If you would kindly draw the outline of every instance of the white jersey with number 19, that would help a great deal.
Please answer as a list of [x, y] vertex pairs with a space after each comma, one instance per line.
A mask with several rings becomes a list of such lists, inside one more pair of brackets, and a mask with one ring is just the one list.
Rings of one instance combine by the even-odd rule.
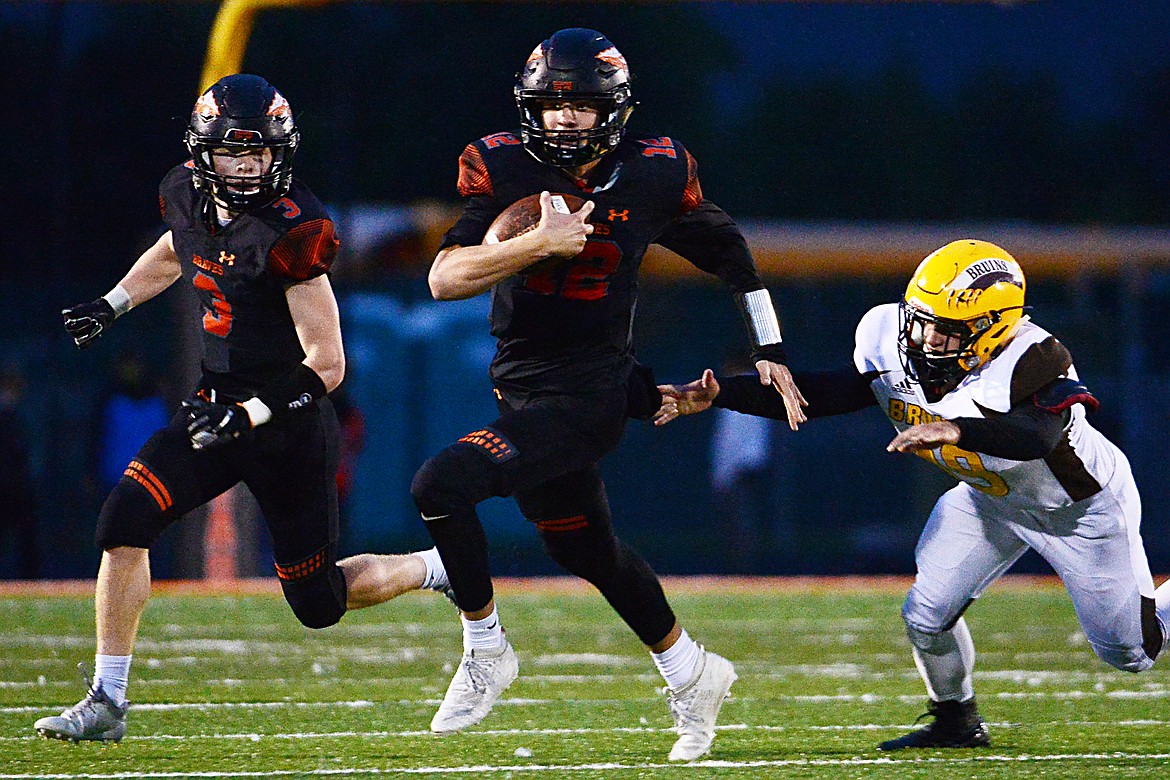
[[[1048, 332], [1027, 320], [999, 355], [967, 375], [956, 388], [934, 403], [927, 401], [920, 385], [905, 374], [898, 348], [899, 304], [886, 304], [871, 309], [861, 320], [856, 331], [855, 366], [859, 372], [881, 371], [871, 385], [880, 407], [898, 431], [919, 423], [960, 418], [987, 418], [1002, 414], [1061, 377], [1078, 379], [1067, 350]], [[1016, 461], [948, 445], [917, 453], [975, 490], [999, 499], [1016, 509], [1052, 510], [1097, 494], [1118, 469], [1130, 473], [1123, 453], [1087, 422], [1082, 404], [1072, 405], [1071, 416], [1058, 447], [1044, 459]]]

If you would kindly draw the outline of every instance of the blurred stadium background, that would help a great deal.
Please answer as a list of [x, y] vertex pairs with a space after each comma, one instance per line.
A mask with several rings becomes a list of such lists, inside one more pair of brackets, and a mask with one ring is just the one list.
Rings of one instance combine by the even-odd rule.
[[[1030, 276], [1033, 317], [1069, 344], [1082, 376], [1105, 403], [1094, 422], [1130, 454], [1145, 502], [1145, 541], [1154, 570], [1170, 571], [1170, 472], [1165, 467], [1170, 350], [1164, 326], [1170, 291], [1170, 6], [1159, 0], [912, 3], [296, 3], [272, 1], [217, 55], [242, 57], [242, 70], [263, 74], [291, 99], [304, 138], [295, 171], [326, 201], [340, 226], [344, 251], [335, 273], [350, 364], [347, 388], [366, 425], [343, 530], [346, 551], [403, 551], [427, 542], [408, 495], [409, 478], [425, 456], [494, 415], [485, 369], [494, 345], [486, 331], [487, 299], [438, 304], [428, 299], [424, 275], [442, 232], [454, 220], [456, 159], [466, 142], [515, 125], [512, 76], [533, 46], [559, 27], [588, 26], [603, 30], [629, 58], [638, 101], [631, 129], [682, 138], [698, 159], [704, 192], [742, 222], [777, 301], [795, 367], [828, 369], [849, 360], [854, 322], [870, 306], [896, 298], [919, 258], [948, 240], [975, 235], [1013, 250]], [[0, 200], [0, 364], [25, 435], [36, 498], [37, 577], [92, 578], [99, 558], [91, 534], [104, 495], [100, 446], [118, 366], [141, 359], [148, 387], [173, 407], [188, 391], [196, 374], [192, 297], [177, 288], [143, 308], [82, 354], [60, 329], [60, 308], [106, 292], [161, 230], [155, 195], [160, 177], [183, 157], [182, 129], [205, 74], [209, 37], [221, 6], [213, 2], [0, 2], [0, 70], [5, 88]], [[885, 454], [889, 423], [871, 412], [814, 423], [795, 436], [776, 425], [762, 432], [771, 447], [762, 474], [766, 537], [729, 533], [727, 499], [711, 488], [713, 416], [684, 420], [661, 431], [636, 423], [604, 466], [619, 531], [662, 573], [907, 573], [924, 515], [947, 481], [916, 459]], [[685, 380], [741, 358], [747, 343], [730, 295], [663, 250], [648, 258], [636, 336], [639, 355], [664, 380]], [[271, 562], [246, 496], [235, 495], [173, 529], [152, 557], [157, 578], [268, 574]], [[531, 531], [507, 501], [484, 509], [497, 574], [550, 573]], [[25, 545], [10, 533], [0, 539], [0, 577], [15, 577]], [[1048, 571], [1032, 556], [1016, 570]]]

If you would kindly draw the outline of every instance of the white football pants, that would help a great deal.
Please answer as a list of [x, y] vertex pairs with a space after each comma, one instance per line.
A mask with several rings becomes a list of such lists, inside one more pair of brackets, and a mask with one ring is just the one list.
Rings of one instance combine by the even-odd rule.
[[[1094, 652], [1107, 663], [1124, 671], [1141, 672], [1154, 664], [1143, 648], [1141, 597], [1155, 598], [1155, 588], [1140, 537], [1140, 499], [1127, 461], [1122, 456], [1112, 480], [1097, 495], [1057, 510], [1020, 510], [962, 483], [948, 491], [937, 501], [916, 546], [916, 580], [906, 599], [902, 613], [915, 649], [915, 660], [933, 699], [969, 698], [974, 652], [968, 636], [953, 636], [956, 621], [971, 600], [978, 597], [1031, 547], [1059, 574], [1072, 599], [1077, 618]], [[1157, 591], [1157, 613], [1164, 635], [1170, 623], [1170, 586], [1169, 582]]]

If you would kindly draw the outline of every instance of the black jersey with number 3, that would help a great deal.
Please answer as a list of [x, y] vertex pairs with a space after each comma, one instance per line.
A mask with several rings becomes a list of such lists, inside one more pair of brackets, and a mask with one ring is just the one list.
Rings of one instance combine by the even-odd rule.
[[517, 390], [582, 391], [610, 388], [624, 384], [633, 362], [631, 330], [637, 295], [637, 274], [648, 244], [657, 242], [678, 252], [699, 267], [719, 274], [739, 292], [763, 287], [739, 229], [723, 211], [703, 198], [694, 159], [679, 141], [668, 137], [626, 138], [581, 181], [528, 155], [516, 134], [504, 132], [487, 136], [467, 146], [459, 160], [459, 192], [467, 198], [461, 218], [444, 237], [443, 247], [478, 245], [495, 217], [513, 202], [544, 190], [568, 193], [596, 203], [588, 221], [595, 227], [580, 255], [562, 262], [539, 263], [498, 283], [492, 290], [491, 332], [499, 341], [490, 374], [497, 383]]
[[305, 356], [296, 333], [285, 293], [288, 286], [329, 272], [338, 247], [333, 225], [317, 198], [295, 179], [287, 195], [258, 211], [241, 214], [225, 225], [218, 224], [209, 200], [193, 189], [190, 162], [172, 168], [160, 185], [160, 209], [172, 235], [184, 278], [194, 286], [202, 306], [204, 379], [230, 400], [247, 398], [300, 363]]

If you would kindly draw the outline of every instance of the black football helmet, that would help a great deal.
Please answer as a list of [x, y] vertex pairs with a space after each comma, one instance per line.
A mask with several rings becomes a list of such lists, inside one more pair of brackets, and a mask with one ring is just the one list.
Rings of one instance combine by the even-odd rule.
[[[522, 141], [529, 153], [542, 162], [558, 167], [576, 167], [596, 160], [616, 147], [624, 134], [626, 123], [635, 106], [630, 89], [631, 74], [624, 57], [603, 34], [590, 29], [572, 28], [559, 31], [536, 47], [517, 77], [514, 93], [521, 116]], [[598, 110], [598, 123], [594, 128], [569, 130], [545, 129], [541, 113], [545, 105], [556, 101], [581, 101]]]
[[[292, 179], [292, 162], [300, 139], [291, 108], [285, 97], [264, 79], [256, 75], [234, 74], [220, 79], [198, 98], [184, 140], [193, 160], [193, 182], [196, 189], [230, 212], [254, 211], [270, 204], [289, 191]], [[227, 176], [216, 173], [211, 151], [222, 148], [237, 150], [270, 148], [273, 158], [269, 169], [258, 177]]]

